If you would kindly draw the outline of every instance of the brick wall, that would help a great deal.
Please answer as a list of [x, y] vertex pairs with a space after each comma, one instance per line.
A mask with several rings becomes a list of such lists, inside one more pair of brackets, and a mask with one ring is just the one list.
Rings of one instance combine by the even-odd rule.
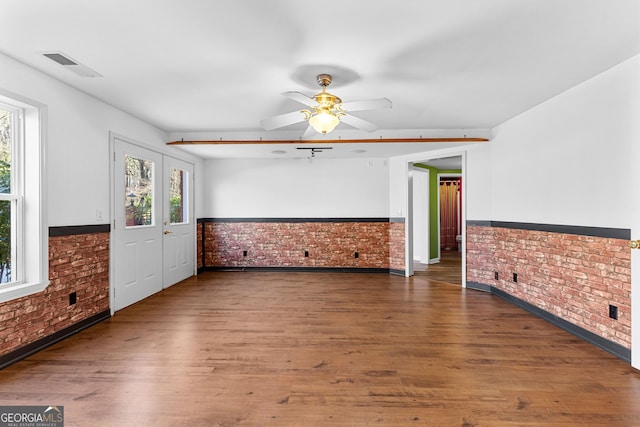
[[[396, 230], [398, 226], [383, 220], [357, 220], [338, 220], [306, 221], [302, 220], [246, 221], [205, 221], [204, 233], [205, 267], [299, 267], [404, 269], [404, 223], [401, 234]], [[399, 256], [394, 253], [393, 262], [390, 253], [390, 238], [393, 229], [393, 243], [397, 246], [402, 238], [402, 263], [399, 268]], [[305, 258], [305, 251], [309, 254]]]
[[196, 260], [196, 264], [198, 270], [204, 267], [203, 257], [204, 253], [203, 245], [204, 231], [204, 223], [199, 221], [197, 225], [196, 232], [197, 247]]
[[[103, 232], [49, 237], [49, 272], [50, 284], [43, 292], [6, 302], [0, 304], [0, 356], [55, 333], [97, 314], [109, 309], [109, 232]], [[75, 305], [69, 305], [69, 295], [76, 291], [77, 301]]]
[[392, 222], [390, 225], [390, 239], [389, 243], [390, 269], [404, 271], [405, 269], [405, 222]]
[[[630, 252], [628, 240], [608, 237], [596, 237], [588, 235], [487, 226], [469, 225], [467, 229], [467, 281], [492, 286], [601, 337], [631, 349], [631, 281]], [[618, 320], [609, 319], [609, 304], [618, 306]], [[500, 279], [495, 280], [494, 274], [497, 270]], [[513, 279], [513, 273], [517, 273], [517, 284]]]

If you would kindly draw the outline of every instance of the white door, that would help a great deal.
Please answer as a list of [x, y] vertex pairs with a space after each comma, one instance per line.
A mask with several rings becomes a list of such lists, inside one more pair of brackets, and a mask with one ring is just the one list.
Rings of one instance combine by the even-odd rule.
[[165, 197], [163, 203], [163, 245], [164, 287], [170, 286], [193, 275], [195, 270], [195, 225], [193, 219], [192, 189], [193, 185], [193, 165], [165, 155], [164, 160], [164, 193]]
[[112, 261], [112, 308], [116, 311], [145, 298], [161, 290], [163, 286], [162, 223], [162, 172], [163, 158], [161, 154], [123, 141], [116, 138], [114, 142], [114, 178], [113, 185], [114, 211]]

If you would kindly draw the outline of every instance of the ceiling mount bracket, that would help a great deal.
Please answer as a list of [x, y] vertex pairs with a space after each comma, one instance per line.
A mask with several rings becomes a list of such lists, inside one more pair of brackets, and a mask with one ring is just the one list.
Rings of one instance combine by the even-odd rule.
[[325, 88], [331, 84], [332, 80], [332, 76], [328, 74], [319, 74], [317, 77], [317, 82], [321, 87]]

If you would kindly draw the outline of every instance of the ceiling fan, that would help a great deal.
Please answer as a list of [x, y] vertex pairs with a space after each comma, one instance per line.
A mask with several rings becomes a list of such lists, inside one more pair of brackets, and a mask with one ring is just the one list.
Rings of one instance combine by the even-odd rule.
[[309, 136], [315, 131], [322, 134], [326, 134], [334, 130], [337, 125], [342, 122], [359, 129], [369, 132], [376, 130], [377, 125], [349, 114], [350, 112], [376, 109], [381, 108], [391, 108], [392, 102], [386, 98], [381, 98], [343, 103], [340, 98], [326, 91], [326, 88], [332, 83], [332, 76], [328, 74], [318, 74], [317, 83], [322, 87], [322, 91], [311, 98], [299, 92], [293, 91], [286, 92], [282, 94], [311, 108], [275, 116], [262, 120], [260, 125], [267, 131], [305, 121], [309, 121], [309, 126], [303, 136], [304, 139]]

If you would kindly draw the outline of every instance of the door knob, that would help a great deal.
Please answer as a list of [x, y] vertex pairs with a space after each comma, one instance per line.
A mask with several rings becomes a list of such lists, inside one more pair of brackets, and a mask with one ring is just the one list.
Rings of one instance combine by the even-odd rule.
[[633, 249], [639, 249], [640, 247], [640, 240], [631, 240], [630, 243], [630, 248]]
[[164, 232], [165, 236], [166, 234], [170, 234], [173, 232], [166, 230]]

